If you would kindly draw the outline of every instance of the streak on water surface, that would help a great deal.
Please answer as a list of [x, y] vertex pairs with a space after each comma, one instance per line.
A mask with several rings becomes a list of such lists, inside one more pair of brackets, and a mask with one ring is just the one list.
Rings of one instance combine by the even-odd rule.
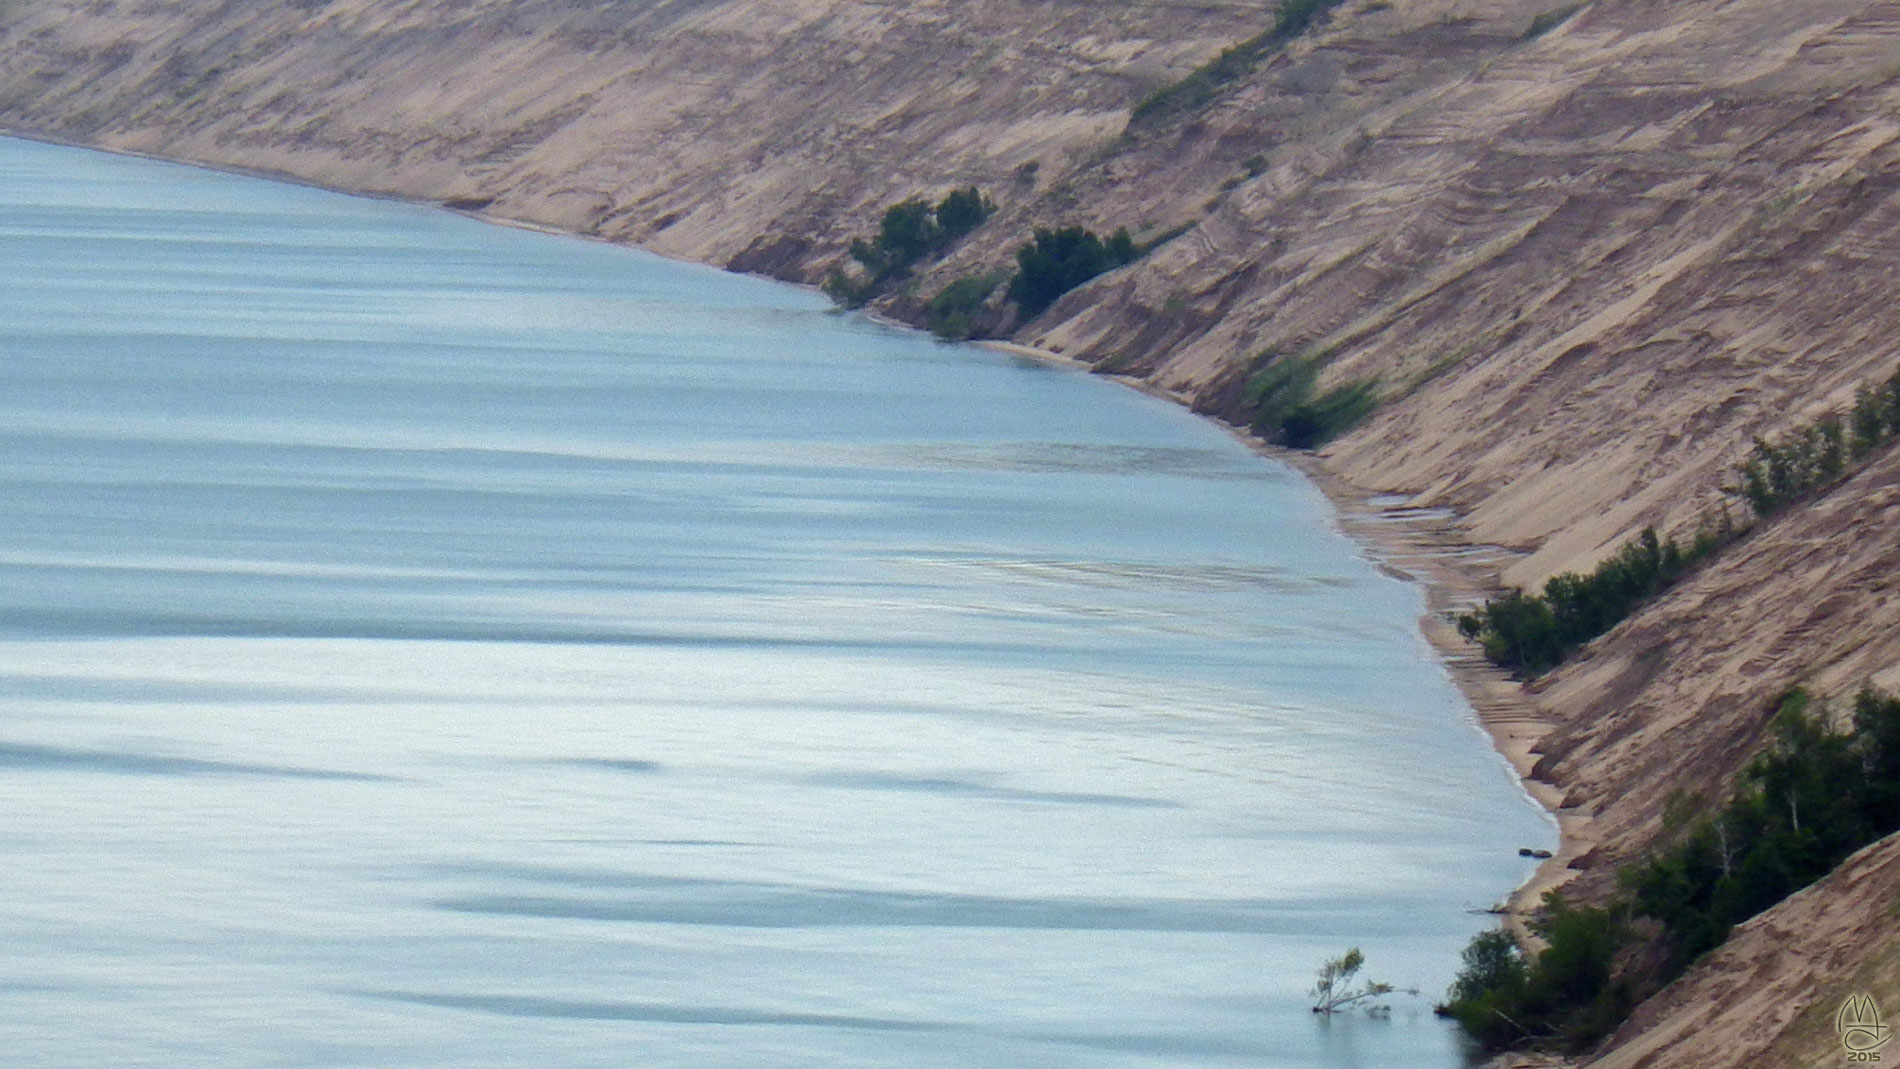
[[1301, 997], [1319, 960], [1359, 944], [1377, 977], [1441, 992], [1476, 916], [1526, 873], [1514, 849], [1550, 839], [1416, 635], [1417, 593], [1381, 575], [1337, 535], [1312, 488], [1183, 412], [1087, 376], [836, 317], [809, 293], [576, 241], [486, 227], [423, 209], [43, 145], [0, 141], [0, 1030], [8, 1065], [1265, 1065], [1427, 1068], [1462, 1064], [1456, 1038], [1413, 1001], [1386, 1020], [1315, 1020]]

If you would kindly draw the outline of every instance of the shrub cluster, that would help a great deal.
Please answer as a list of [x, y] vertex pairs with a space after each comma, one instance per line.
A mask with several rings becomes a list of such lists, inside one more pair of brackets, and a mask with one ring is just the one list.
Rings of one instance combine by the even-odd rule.
[[1486, 1049], [1497, 1050], [1539, 1041], [1573, 1050], [1581, 1049], [1614, 1029], [1635, 1003], [1631, 982], [1613, 975], [1613, 961], [1631, 933], [1622, 908], [1573, 908], [1554, 893], [1546, 899], [1546, 909], [1531, 927], [1547, 944], [1537, 955], [1525, 955], [1507, 931], [1493, 930], [1476, 935], [1462, 954], [1463, 966], [1438, 1013], [1453, 1018]]
[[[1036, 317], [1064, 293], [1105, 272], [1134, 261], [1155, 245], [1179, 235], [1185, 227], [1164, 234], [1148, 245], [1138, 245], [1124, 226], [1105, 239], [1084, 227], [1036, 228], [1031, 241], [1016, 250], [1018, 269], [1012, 277], [1001, 272], [965, 276], [952, 282], [923, 305], [925, 324], [941, 336], [954, 339], [968, 338], [977, 329], [985, 306], [1004, 278], [1010, 279], [1006, 297], [1018, 304], [1023, 321]], [[852, 241], [848, 254], [862, 269], [854, 275], [834, 268], [822, 283], [822, 290], [845, 307], [859, 307], [902, 278], [921, 260], [941, 253], [986, 222], [997, 207], [974, 186], [953, 191], [934, 205], [922, 198], [911, 198], [885, 210], [876, 237]]]
[[1225, 50], [1178, 81], [1154, 90], [1135, 106], [1131, 114], [1130, 125], [1151, 125], [1166, 117], [1198, 110], [1215, 100], [1223, 87], [1247, 75], [1274, 49], [1304, 32], [1344, 0], [1284, 0], [1272, 27]]
[[[1550, 579], [1542, 594], [1511, 593], [1459, 618], [1458, 625], [1465, 637], [1480, 642], [1489, 661], [1523, 675], [1532, 677], [1555, 667], [1582, 645], [1607, 632], [1636, 608], [1675, 581], [1691, 565], [1734, 539], [1737, 533], [1724, 510], [1716, 521], [1706, 517], [1689, 547], [1680, 547], [1673, 538], [1659, 541], [1652, 529], [1625, 546], [1588, 576], [1568, 573]], [[1849, 413], [1832, 413], [1776, 441], [1756, 438], [1752, 457], [1740, 467], [1734, 492], [1746, 499], [1757, 517], [1769, 517], [1804, 495], [1839, 481], [1859, 462], [1900, 436], [1900, 371], [1883, 384], [1862, 386]]]
[[1266, 366], [1249, 380], [1244, 401], [1252, 413], [1250, 423], [1253, 430], [1268, 441], [1298, 449], [1314, 449], [1343, 433], [1369, 414], [1377, 403], [1377, 382], [1354, 381], [1315, 394], [1320, 362], [1319, 357], [1274, 357], [1268, 353]]
[[934, 205], [921, 198], [908, 199], [885, 210], [877, 236], [873, 240], [855, 239], [849, 247], [849, 255], [862, 266], [865, 276], [856, 280], [835, 269], [822, 285], [825, 291], [841, 304], [855, 306], [863, 304], [891, 280], [902, 276], [919, 260], [941, 252], [983, 224], [995, 210], [995, 205], [974, 186], [955, 190]]
[[1008, 296], [1019, 304], [1024, 321], [1039, 315], [1064, 293], [1105, 272], [1132, 262], [1146, 250], [1137, 246], [1124, 226], [1105, 241], [1093, 232], [1081, 227], [1067, 227], [1055, 230], [1036, 228], [1032, 242], [1019, 248], [1016, 254], [1019, 270], [1011, 282]]
[[1530, 678], [1553, 668], [1581, 646], [1607, 632], [1647, 600], [1664, 590], [1692, 565], [1734, 537], [1723, 512], [1720, 519], [1705, 518], [1693, 541], [1686, 548], [1673, 537], [1660, 538], [1655, 528], [1648, 528], [1587, 574], [1568, 572], [1550, 578], [1539, 595], [1515, 591], [1457, 619], [1458, 628], [1465, 637], [1479, 642], [1490, 662]]
[[1550, 945], [1534, 958], [1524, 955], [1504, 931], [1482, 933], [1464, 951], [1464, 966], [1441, 1009], [1490, 1049], [1546, 1042], [1577, 1050], [1614, 1030], [1638, 998], [1681, 975], [1697, 957], [1722, 943], [1734, 925], [1754, 916], [1830, 872], [1856, 850], [1900, 829], [1900, 699], [1866, 687], [1855, 697], [1851, 733], [1835, 732], [1823, 717], [1809, 713], [1809, 695], [1797, 689], [1781, 699], [1773, 720], [1773, 744], [1745, 770], [1731, 799], [1718, 813], [1682, 829], [1672, 847], [1620, 873], [1621, 893], [1604, 908], [1569, 909], [1558, 899], [1537, 927]]
[[1825, 487], [1843, 478], [1853, 465], [1900, 434], [1900, 370], [1887, 381], [1879, 386], [1863, 385], [1857, 392], [1855, 404], [1848, 413], [1830, 413], [1806, 427], [1772, 442], [1756, 437], [1751, 458], [1738, 471], [1738, 490], [1759, 517], [1768, 517], [1811, 490]]
[[[1503, 932], [1483, 933], [1465, 950], [1463, 970], [1441, 1008], [1488, 1048], [1552, 1043], [1577, 1050], [1614, 1030], [1638, 998], [1680, 976], [1696, 958], [1724, 942], [1732, 928], [1829, 873], [1854, 851], [1900, 830], [1900, 699], [1868, 687], [1855, 697], [1851, 732], [1836, 732], [1825, 716], [1809, 714], [1809, 696], [1797, 688], [1777, 703], [1771, 746], [1745, 769], [1729, 802], [1713, 815], [1695, 822], [1666, 817], [1677, 833], [1672, 845], [1619, 874], [1621, 893], [1604, 908], [1572, 911], [1556, 900], [1540, 928], [1550, 946], [1532, 959]], [[1736, 537], [1724, 510], [1719, 525], [1706, 519], [1687, 551], [1647, 530], [1589, 576], [1556, 576], [1537, 597], [1517, 592], [1459, 620], [1460, 631], [1482, 642], [1491, 660], [1533, 674], [1554, 665], [1578, 645], [1602, 633], [1695, 562]], [[1732, 491], [1745, 497], [1758, 517], [1769, 517], [1804, 495], [1838, 482], [1855, 464], [1900, 436], [1900, 371], [1883, 384], [1862, 386], [1850, 412], [1830, 414], [1772, 443], [1758, 437]]]
[[1725, 940], [1730, 929], [1827, 874], [1852, 852], [1900, 828], [1900, 699], [1866, 687], [1855, 697], [1851, 732], [1836, 732], [1822, 716], [1809, 713], [1810, 697], [1798, 688], [1783, 699], [1774, 718], [1774, 742], [1744, 772], [1742, 784], [1731, 801], [1713, 816], [1694, 824], [1669, 850], [1622, 875], [1632, 913], [1661, 923], [1670, 978]]
[[930, 331], [947, 340], [962, 340], [973, 337], [985, 304], [991, 295], [1003, 282], [1005, 274], [992, 272], [983, 274], [964, 276], [953, 281], [929, 300], [925, 306], [925, 321]]

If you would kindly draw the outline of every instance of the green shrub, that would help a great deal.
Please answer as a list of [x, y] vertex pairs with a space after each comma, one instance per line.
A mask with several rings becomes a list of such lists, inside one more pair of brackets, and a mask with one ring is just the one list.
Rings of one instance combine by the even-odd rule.
[[1011, 282], [1008, 296], [1020, 305], [1023, 320], [1032, 319], [1050, 306], [1061, 295], [1107, 271], [1130, 263], [1141, 254], [1125, 227], [1119, 229], [1106, 241], [1081, 226], [1054, 230], [1036, 228], [1032, 242], [1019, 248], [1016, 254], [1019, 270]]
[[1317, 377], [1320, 363], [1317, 357], [1282, 356], [1269, 352], [1262, 355], [1257, 362], [1261, 367], [1247, 382], [1243, 399], [1252, 414], [1250, 424], [1255, 432], [1271, 440], [1277, 438], [1281, 424], [1291, 410], [1311, 396]]
[[1251, 428], [1268, 441], [1298, 449], [1316, 448], [1352, 427], [1377, 405], [1377, 384], [1368, 380], [1348, 383], [1314, 396], [1319, 367], [1318, 357], [1277, 357], [1265, 355], [1266, 366], [1249, 380], [1244, 401], [1252, 411]]
[[995, 211], [996, 206], [974, 186], [955, 190], [934, 205], [921, 198], [913, 198], [888, 207], [881, 218], [878, 234], [872, 240], [856, 239], [849, 245], [849, 256], [863, 267], [864, 277], [855, 279], [835, 269], [820, 287], [841, 304], [851, 307], [862, 305], [891, 282], [904, 276], [916, 262], [941, 252], [982, 225]]
[[[1653, 856], [1619, 872], [1620, 893], [1603, 909], [1570, 909], [1554, 896], [1537, 928], [1550, 945], [1531, 962], [1502, 931], [1482, 933], [1465, 949], [1463, 965], [1441, 1009], [1488, 1049], [1536, 1043], [1579, 1049], [1614, 1030], [1635, 1003], [1638, 992], [1654, 990], [1680, 976], [1698, 957], [1724, 943], [1731, 929], [1826, 875], [1855, 851], [1900, 829], [1900, 699], [1866, 687], [1855, 697], [1852, 734], [1833, 731], [1822, 716], [1810, 714], [1810, 696], [1796, 688], [1776, 703], [1770, 746], [1745, 769], [1729, 803]], [[1632, 941], [1643, 944], [1640, 953], [1618, 956]]]
[[930, 299], [925, 308], [926, 325], [937, 335], [948, 340], [962, 340], [972, 336], [978, 317], [986, 301], [1001, 284], [1004, 276], [999, 272], [959, 277]]
[[1773, 743], [1746, 768], [1732, 800], [1666, 852], [1622, 874], [1635, 913], [1661, 922], [1670, 977], [1725, 939], [1730, 929], [1826, 874], [1851, 852], [1900, 828], [1900, 811], [1892, 804], [1900, 795], [1900, 700], [1866, 688], [1856, 697], [1853, 733], [1834, 732], [1821, 717], [1809, 714], [1810, 696], [1797, 688], [1781, 700], [1772, 721]]
[[1377, 403], [1376, 385], [1368, 381], [1357, 381], [1336, 387], [1309, 401], [1304, 401], [1294, 406], [1281, 421], [1279, 438], [1282, 444], [1298, 449], [1314, 449], [1350, 429], [1374, 409]]
[[1505, 931], [1496, 930], [1476, 935], [1463, 953], [1463, 966], [1438, 1012], [1454, 1019], [1486, 1049], [1497, 1050], [1532, 1041], [1554, 1042], [1570, 1050], [1580, 1050], [1612, 1031], [1633, 1005], [1630, 988], [1614, 976], [1615, 957], [1631, 936], [1622, 907], [1574, 908], [1553, 892], [1546, 899], [1544, 915], [1533, 925], [1547, 946], [1533, 958], [1527, 958]]
[[[1588, 576], [1568, 573], [1551, 578], [1541, 594], [1512, 593], [1458, 619], [1460, 631], [1482, 645], [1488, 660], [1526, 676], [1537, 676], [1560, 663], [1582, 645], [1607, 632], [1643, 603], [1675, 581], [1687, 568], [1737, 537], [1725, 507], [1716, 521], [1706, 516], [1689, 547], [1679, 546], [1674, 539], [1658, 540], [1653, 528], [1625, 546]], [[1900, 435], [1900, 371], [1881, 385], [1861, 387], [1848, 414], [1831, 413], [1774, 442], [1756, 437], [1751, 457], [1739, 468], [1733, 492], [1743, 497], [1758, 516], [1769, 517], [1804, 495], [1842, 480], [1856, 465]]]
[[1476, 935], [1462, 953], [1463, 966], [1449, 992], [1449, 1003], [1477, 999], [1487, 992], [1500, 991], [1521, 991], [1528, 982], [1528, 969], [1522, 953], [1515, 940], [1504, 929], [1492, 929]]
[[909, 265], [926, 254], [936, 245], [941, 233], [930, 204], [922, 199], [911, 199], [892, 206], [883, 215], [878, 236], [873, 243], [854, 242], [850, 254], [873, 273], [885, 274]]
[[1333, 8], [1339, 5], [1344, 0], [1285, 0], [1276, 14], [1275, 24], [1271, 32], [1277, 40], [1288, 40], [1304, 32]]
[[1531, 678], [1555, 667], [1581, 646], [1602, 635], [1680, 577], [1687, 569], [1734, 536], [1728, 526], [1706, 517], [1695, 539], [1686, 550], [1672, 537], [1663, 540], [1654, 528], [1646, 528], [1639, 537], [1624, 545], [1589, 574], [1565, 572], [1548, 580], [1542, 593], [1531, 596], [1517, 590], [1458, 618], [1458, 628], [1467, 638], [1479, 642], [1490, 662]]
[[995, 210], [995, 205], [982, 196], [979, 190], [973, 186], [951, 191], [934, 209], [934, 220], [938, 229], [939, 242], [943, 245], [953, 244], [982, 225]]
[[1169, 116], [1198, 110], [1213, 101], [1227, 84], [1247, 75], [1278, 41], [1270, 30], [1225, 49], [1212, 60], [1175, 82], [1152, 91], [1137, 104], [1131, 113], [1130, 125], [1152, 125]]
[[837, 304], [846, 308], [859, 308], [873, 295], [873, 285], [869, 279], [855, 279], [840, 269], [832, 268], [820, 284], [820, 289]]
[[1225, 86], [1246, 76], [1268, 55], [1287, 41], [1299, 36], [1344, 0], [1285, 0], [1276, 15], [1274, 25], [1261, 33], [1231, 46], [1178, 81], [1154, 90], [1138, 103], [1131, 113], [1130, 125], [1151, 125], [1166, 117], [1198, 110], [1213, 101]]
[[1847, 414], [1831, 413], [1774, 441], [1755, 437], [1752, 454], [1739, 468], [1737, 491], [1760, 518], [1771, 516], [1811, 491], [1828, 487], [1842, 479], [1853, 466], [1900, 435], [1900, 370], [1879, 387], [1864, 384], [1857, 392], [1855, 404]]

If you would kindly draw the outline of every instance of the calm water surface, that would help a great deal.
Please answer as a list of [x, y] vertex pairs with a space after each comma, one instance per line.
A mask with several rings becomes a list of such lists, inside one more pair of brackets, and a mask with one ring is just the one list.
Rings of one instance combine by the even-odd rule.
[[810, 293], [578, 241], [487, 227], [438, 212], [69, 149], [0, 140], [0, 1042], [9, 1065], [1255, 1065], [1428, 1068], [1463, 1064], [1457, 1039], [1414, 999], [1386, 1019], [1315, 1020], [1302, 996], [1319, 961], [1357, 943], [1376, 977], [1440, 994], [1484, 907], [1527, 874], [1514, 848], [1552, 841], [1414, 631], [1418, 593], [1377, 573], [1334, 529], [1311, 487], [1180, 410], [1092, 377], [840, 318]]

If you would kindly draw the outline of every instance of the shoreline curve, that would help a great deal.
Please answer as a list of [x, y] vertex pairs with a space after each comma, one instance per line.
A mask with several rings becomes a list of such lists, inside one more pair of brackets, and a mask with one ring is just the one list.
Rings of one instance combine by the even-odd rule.
[[[1196, 412], [1255, 452], [1289, 464], [1328, 499], [1340, 529], [1389, 575], [1420, 586], [1427, 606], [1416, 626], [1472, 708], [1475, 720], [1516, 774], [1521, 789], [1551, 817], [1558, 831], [1558, 849], [1494, 909], [1521, 943], [1537, 943], [1526, 922], [1546, 893], [1564, 884], [1574, 872], [1569, 865], [1596, 845], [1589, 815], [1568, 806], [1562, 789], [1534, 776], [1538, 744], [1554, 725], [1519, 683], [1478, 656], [1451, 623], [1451, 614], [1501, 592], [1503, 565], [1525, 554], [1512, 548], [1474, 543], [1460, 537], [1456, 519], [1440, 510], [1410, 508], [1352, 484], [1328, 468], [1323, 454], [1299, 452], [1271, 445], [1242, 428]], [[448, 202], [330, 184], [279, 170], [197, 160], [94, 144], [35, 131], [0, 127], [1, 136], [266, 180], [372, 199], [429, 207], [490, 224], [628, 248], [676, 262], [725, 271], [724, 267], [660, 253], [637, 245], [486, 212], [452, 207]], [[1096, 374], [1164, 400], [1189, 408], [1190, 399], [1131, 376], [1102, 372], [1087, 362], [1053, 351], [1002, 339], [980, 339], [963, 343]], [[916, 326], [874, 315], [877, 321], [912, 331]], [[819, 292], [817, 287], [774, 278], [769, 281]]]

